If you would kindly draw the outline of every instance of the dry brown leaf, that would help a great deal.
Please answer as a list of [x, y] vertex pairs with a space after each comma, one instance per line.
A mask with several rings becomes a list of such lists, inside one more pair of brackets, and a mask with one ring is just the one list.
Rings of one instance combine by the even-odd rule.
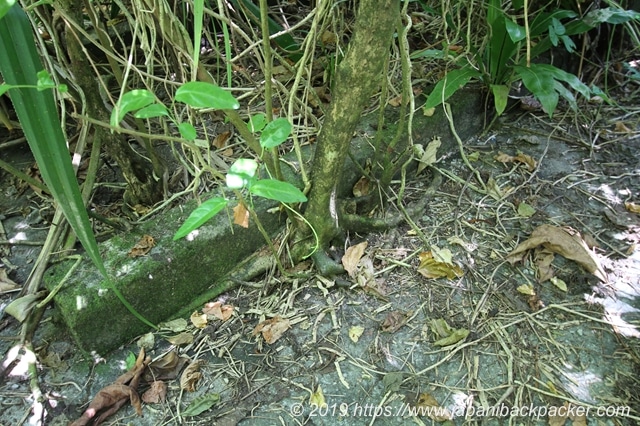
[[537, 163], [535, 159], [534, 159], [530, 156], [523, 153], [518, 153], [514, 159], [515, 161], [520, 162], [526, 165], [528, 170], [532, 172], [536, 169], [537, 165]]
[[409, 317], [403, 313], [399, 311], [391, 311], [386, 317], [384, 321], [381, 326], [382, 331], [386, 332], [393, 333], [399, 329], [404, 325], [405, 325]]
[[621, 133], [625, 133], [629, 134], [633, 132], [632, 131], [625, 123], [621, 121], [617, 121], [615, 124], [615, 132]]
[[243, 203], [239, 203], [233, 208], [234, 214], [234, 223], [243, 227], [244, 228], [249, 228], [249, 212], [246, 208]]
[[450, 263], [441, 262], [435, 259], [433, 254], [430, 250], [429, 252], [423, 252], [419, 254], [420, 264], [417, 270], [418, 272], [427, 278], [434, 279], [445, 277], [449, 279], [454, 279], [457, 277], [461, 277], [465, 274], [460, 267], [454, 264]]
[[231, 305], [223, 305], [222, 302], [217, 301], [215, 302], [210, 302], [206, 304], [203, 309], [203, 313], [214, 316], [220, 320], [225, 321], [230, 318], [233, 313], [234, 307]]
[[640, 204], [638, 204], [630, 202], [625, 202], [625, 206], [628, 211], [632, 213], [640, 214]]
[[538, 281], [541, 283], [546, 281], [553, 277], [554, 273], [553, 269], [551, 265], [554, 259], [554, 254], [552, 251], [545, 249], [540, 250], [536, 250], [534, 261], [537, 267], [538, 277]]
[[271, 344], [278, 340], [284, 333], [284, 332], [290, 328], [290, 323], [288, 319], [277, 316], [273, 318], [262, 322], [257, 325], [252, 333], [254, 336], [261, 333], [265, 341], [269, 344]]
[[178, 346], [182, 345], [186, 345], [192, 343], [194, 339], [194, 335], [191, 333], [187, 332], [183, 332], [174, 336], [170, 336], [166, 338], [167, 341], [173, 345]]
[[200, 369], [203, 362], [202, 360], [195, 360], [186, 367], [180, 379], [180, 388], [188, 392], [194, 392], [196, 389], [198, 381], [201, 379], [202, 375]]
[[198, 328], [201, 329], [205, 328], [207, 324], [207, 316], [206, 314], [202, 314], [196, 311], [191, 315], [190, 319], [193, 325]]
[[369, 195], [371, 191], [371, 182], [366, 176], [362, 176], [354, 185], [352, 190], [354, 197], [361, 197]]
[[227, 141], [230, 137], [232, 132], [228, 131], [223, 131], [225, 132], [220, 133], [216, 136], [212, 142], [212, 144], [215, 148], [220, 149], [224, 147]]
[[346, 270], [350, 277], [354, 278], [357, 266], [365, 251], [368, 245], [367, 240], [356, 245], [348, 247], [342, 258], [342, 264], [345, 270]]
[[422, 412], [428, 415], [428, 417], [437, 422], [443, 422], [452, 418], [451, 414], [445, 407], [441, 407], [437, 400], [431, 395], [427, 393], [423, 393], [419, 395], [419, 397], [416, 406], [424, 409]]
[[145, 357], [145, 352], [142, 348], [133, 368], [118, 378], [114, 383], [103, 388], [98, 392], [80, 418], [69, 425], [72, 426], [83, 426], [89, 424], [96, 425], [100, 424], [113, 414], [129, 400], [139, 416], [143, 415], [140, 398], [137, 392], [137, 388], [142, 374], [149, 363], [150, 359]]
[[147, 391], [143, 393], [142, 398], [141, 396], [142, 401], [148, 404], [153, 404], [164, 403], [166, 399], [167, 391], [168, 387], [166, 383], [162, 381], [153, 381], [150, 387]]
[[390, 99], [389, 98], [388, 104], [392, 106], [393, 107], [397, 107], [401, 105], [403, 100], [402, 94], [395, 97]]
[[514, 157], [505, 153], [501, 152], [499, 152], [498, 155], [494, 156], [494, 159], [499, 162], [504, 163], [512, 162], [514, 161]]
[[144, 235], [136, 244], [131, 250], [128, 254], [129, 257], [139, 257], [147, 255], [150, 250], [155, 246], [155, 242], [154, 238], [148, 235]]
[[179, 357], [175, 350], [172, 350], [160, 358], [152, 362], [148, 366], [147, 371], [145, 371], [144, 378], [147, 382], [152, 382], [158, 380], [173, 380], [178, 377], [179, 373], [187, 362], [186, 357]]
[[418, 149], [420, 155], [419, 162], [417, 167], [416, 174], [418, 174], [428, 166], [437, 163], [437, 151], [441, 145], [441, 137], [434, 137], [427, 145], [423, 150]]
[[19, 288], [19, 286], [9, 278], [5, 269], [0, 269], [0, 293], [2, 292], [6, 292], [14, 290], [18, 288]]
[[588, 271], [603, 281], [606, 281], [606, 275], [599, 263], [596, 257], [587, 246], [578, 232], [550, 225], [544, 224], [535, 229], [527, 240], [520, 244], [507, 256], [507, 260], [512, 264], [521, 260], [526, 252], [539, 246], [543, 246], [547, 249], [568, 259], [575, 261]]

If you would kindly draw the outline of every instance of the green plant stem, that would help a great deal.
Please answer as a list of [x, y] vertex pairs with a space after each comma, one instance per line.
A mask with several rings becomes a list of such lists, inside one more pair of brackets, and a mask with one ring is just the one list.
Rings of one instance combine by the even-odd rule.
[[[264, 61], [265, 93], [265, 111], [267, 122], [273, 121], [273, 111], [272, 98], [273, 94], [272, 83], [272, 55], [269, 35], [268, 10], [267, 0], [260, 0], [260, 7], [262, 42]], [[279, 157], [277, 147], [269, 149], [273, 160], [273, 170], [270, 170], [275, 173], [275, 177], [279, 180], [283, 180], [282, 174], [278, 158]]]
[[478, 182], [482, 188], [479, 192], [483, 194], [487, 194], [488, 192], [486, 186], [479, 173], [477, 169], [472, 166], [467, 157], [464, 151], [464, 146], [462, 141], [456, 131], [451, 110], [449, 103], [444, 103], [445, 111], [450, 127], [450, 129], [454, 136], [458, 144], [459, 150], [462, 158], [465, 164], [474, 174]]
[[526, 40], [526, 62], [528, 68], [531, 62], [531, 36], [529, 28], [529, 22], [528, 18], [529, 10], [528, 0], [524, 0], [524, 7], [523, 5], [524, 17], [525, 30]]

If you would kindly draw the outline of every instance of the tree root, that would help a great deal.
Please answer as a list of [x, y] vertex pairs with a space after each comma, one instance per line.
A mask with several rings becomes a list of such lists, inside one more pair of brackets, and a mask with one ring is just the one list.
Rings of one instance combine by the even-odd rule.
[[423, 211], [442, 182], [442, 178], [441, 174], [434, 170], [434, 178], [421, 199], [408, 206], [401, 212], [390, 214], [383, 218], [372, 218], [350, 213], [342, 212], [341, 217], [341, 225], [343, 229], [356, 232], [366, 233], [375, 231], [380, 232], [398, 226], [403, 220], [411, 221], [412, 217]]

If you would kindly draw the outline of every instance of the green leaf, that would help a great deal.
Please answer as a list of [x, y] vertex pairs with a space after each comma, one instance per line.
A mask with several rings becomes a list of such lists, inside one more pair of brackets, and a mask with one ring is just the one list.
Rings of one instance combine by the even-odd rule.
[[146, 89], [136, 89], [124, 94], [113, 109], [110, 120], [111, 126], [116, 127], [127, 113], [138, 110], [155, 102], [155, 95]]
[[285, 141], [291, 133], [292, 129], [291, 123], [285, 118], [278, 118], [267, 124], [260, 137], [260, 144], [262, 147], [267, 149], [276, 147]]
[[631, 20], [640, 20], [640, 12], [632, 10], [624, 10], [608, 7], [609, 8], [595, 9], [587, 13], [583, 20], [588, 25], [595, 27], [601, 23], [618, 24], [625, 23]]
[[508, 100], [509, 87], [505, 85], [490, 85], [494, 98], [494, 103], [497, 114], [500, 115], [503, 113], [506, 108]]
[[410, 59], [429, 58], [436, 59], [444, 59], [446, 56], [444, 50], [428, 49], [425, 49], [411, 53]]
[[196, 416], [211, 408], [215, 404], [219, 401], [219, 394], [215, 393], [211, 393], [195, 398], [189, 405], [181, 414], [188, 417]]
[[244, 159], [242, 158], [235, 161], [230, 168], [226, 176], [226, 183], [228, 188], [233, 189], [241, 189], [250, 184], [253, 180], [259, 164], [254, 159]]
[[[58, 115], [58, 110], [51, 91], [39, 91], [28, 88], [14, 88], [11, 93], [11, 99], [25, 135], [38, 165], [43, 179], [90, 258], [104, 277], [108, 276], [102, 260], [80, 192]], [[14, 6], [0, 22], [0, 70], [7, 84], [17, 86], [37, 86], [37, 73], [43, 69], [33, 36], [31, 24], [27, 16], [20, 7]]]
[[248, 125], [247, 123], [247, 126], [249, 130], [249, 131], [253, 133], [262, 131], [266, 125], [266, 115], [263, 113], [259, 113], [254, 115], [250, 118]]
[[297, 188], [290, 183], [272, 179], [264, 179], [258, 181], [251, 185], [250, 190], [251, 194], [278, 201], [284, 203], [291, 203], [306, 202], [307, 200], [306, 196]]
[[133, 116], [137, 118], [145, 119], [163, 116], [167, 116], [169, 115], [166, 107], [162, 104], [155, 103], [138, 110]]
[[457, 91], [469, 82], [470, 78], [479, 77], [481, 73], [470, 67], [464, 67], [462, 68], [448, 72], [444, 78], [438, 82], [428, 98], [423, 108], [428, 109], [439, 105], [445, 101]]
[[505, 19], [505, 24], [506, 30], [510, 37], [513, 42], [515, 43], [525, 39], [526, 35], [525, 28], [512, 21], [509, 19]]
[[37, 73], [37, 81], [36, 85], [38, 91], [55, 88], [56, 86], [55, 82], [52, 79], [47, 70], [42, 70]]
[[135, 365], [137, 357], [133, 352], [129, 351], [125, 360], [125, 368], [128, 370], [132, 369]]
[[193, 81], [184, 84], [176, 91], [175, 100], [186, 104], [194, 108], [234, 109], [239, 109], [239, 102], [230, 93], [211, 83]]
[[[125, 298], [109, 277], [99, 250], [78, 185], [58, 114], [58, 110], [51, 91], [40, 91], [32, 89], [18, 88], [10, 95], [23, 130], [43, 178], [62, 212], [92, 261], [118, 299], [133, 315], [148, 326], [154, 328], [153, 324], [140, 315]], [[31, 23], [22, 9], [14, 5], [0, 22], [0, 71], [8, 84], [18, 86], [35, 86], [37, 82], [37, 73], [43, 69], [33, 36]]]
[[193, 211], [174, 235], [173, 240], [177, 240], [186, 236], [193, 231], [197, 229], [228, 205], [228, 200], [220, 197], [215, 197], [204, 202]]
[[5, 93], [13, 87], [7, 84], [0, 84], [0, 96], [1, 96]]
[[15, 0], [0, 0], [0, 18], [1, 20], [3, 16], [7, 14], [7, 13], [10, 9], [16, 2]]
[[180, 134], [184, 139], [188, 141], [192, 141], [197, 137], [197, 133], [194, 127], [190, 123], [186, 122], [183, 122], [178, 125], [178, 129], [180, 133]]

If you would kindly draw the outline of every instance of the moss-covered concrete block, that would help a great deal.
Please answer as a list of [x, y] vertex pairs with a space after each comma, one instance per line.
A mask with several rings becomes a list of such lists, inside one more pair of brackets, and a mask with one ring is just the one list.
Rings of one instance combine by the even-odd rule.
[[[164, 321], [182, 309], [192, 306], [192, 302], [204, 293], [213, 289], [212, 295], [220, 294], [215, 292], [216, 283], [247, 257], [266, 244], [264, 238], [254, 223], [247, 229], [232, 224], [226, 214], [221, 213], [194, 232], [193, 237], [173, 241], [173, 235], [196, 205], [190, 202], [185, 208], [176, 208], [143, 225], [127, 235], [117, 236], [101, 244], [100, 248], [108, 271], [113, 278], [112, 282], [139, 313], [154, 324]], [[133, 316], [117, 298], [113, 291], [90, 261], [84, 259], [79, 267], [65, 284], [55, 298], [57, 308], [79, 346], [84, 350], [105, 353], [149, 330], [147, 326]], [[278, 203], [258, 199], [255, 208], [266, 231], [273, 235], [283, 227], [285, 219], [284, 213], [270, 213], [266, 211]], [[143, 235], [150, 235], [155, 241], [155, 245], [145, 256], [131, 257], [129, 253]], [[46, 280], [49, 290], [55, 286], [71, 266], [70, 261], [48, 271]]]

